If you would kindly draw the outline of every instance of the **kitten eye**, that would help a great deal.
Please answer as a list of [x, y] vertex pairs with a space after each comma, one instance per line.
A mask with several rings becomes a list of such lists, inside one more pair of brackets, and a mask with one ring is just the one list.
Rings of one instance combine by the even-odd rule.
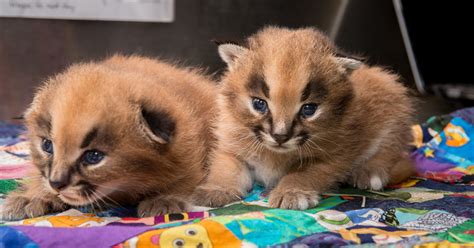
[[252, 103], [253, 108], [257, 111], [261, 113], [265, 113], [267, 110], [267, 105], [266, 101], [263, 100], [259, 98], [253, 98]]
[[53, 154], [54, 150], [53, 152], [53, 144], [51, 140], [43, 138], [42, 141], [41, 146], [42, 150], [46, 152], [46, 153]]
[[106, 155], [102, 152], [97, 150], [89, 150], [91, 151], [86, 151], [83, 156], [82, 161], [87, 164], [92, 165], [99, 163], [105, 156]]
[[318, 107], [316, 104], [304, 104], [301, 108], [300, 113], [302, 117], [306, 118], [310, 117], [315, 114], [316, 111]]

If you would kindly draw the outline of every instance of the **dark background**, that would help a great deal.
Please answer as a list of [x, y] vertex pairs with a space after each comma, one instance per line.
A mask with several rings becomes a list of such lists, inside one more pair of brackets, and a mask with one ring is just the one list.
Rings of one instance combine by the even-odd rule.
[[[433, 2], [428, 6], [421, 1], [416, 1], [404, 0], [402, 3], [406, 21], [409, 25], [408, 30], [416, 57], [419, 69], [425, 81], [429, 84], [444, 84], [447, 82], [455, 84], [457, 83], [472, 84], [471, 74], [466, 72], [471, 70], [472, 63], [460, 62], [473, 55], [468, 55], [473, 41], [471, 32], [465, 31], [472, 29], [473, 18], [472, 13], [472, 8], [468, 2], [456, 2], [456, 4], [446, 4], [446, 2]], [[424, 13], [422, 19], [420, 13]]]
[[[0, 18], [0, 120], [7, 120], [22, 113], [31, 101], [35, 88], [49, 76], [59, 72], [72, 63], [100, 59], [115, 53], [155, 56], [173, 61], [179, 61], [185, 65], [207, 68], [209, 72], [219, 74], [225, 67], [217, 55], [216, 48], [210, 39], [243, 39], [265, 25], [277, 25], [291, 27], [315, 26], [323, 30], [344, 50], [367, 56], [369, 63], [382, 65], [402, 75], [404, 82], [414, 89], [414, 83], [392, 2], [388, 0], [368, 0], [364, 1], [344, 0], [302, 0], [298, 1], [274, 0], [245, 1], [241, 0], [175, 0], [175, 21], [171, 23], [149, 23], [59, 20]], [[456, 104], [432, 97], [421, 97], [418, 119], [423, 119], [433, 114], [447, 113], [456, 107]]]

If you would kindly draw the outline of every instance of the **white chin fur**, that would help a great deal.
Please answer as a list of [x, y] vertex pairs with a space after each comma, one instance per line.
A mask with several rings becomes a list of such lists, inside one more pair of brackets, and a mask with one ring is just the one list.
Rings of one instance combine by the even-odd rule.
[[58, 196], [62, 201], [68, 204], [78, 206], [87, 205], [95, 201], [99, 200], [99, 197], [94, 194], [90, 194], [89, 197], [83, 197], [76, 193], [72, 190], [67, 190], [65, 191], [60, 193]]
[[60, 194], [57, 196], [64, 202], [71, 205], [76, 206], [80, 206], [85, 205], [90, 203], [90, 202], [86, 200], [79, 197], [75, 197], [73, 198], [68, 196], [64, 196]]
[[274, 152], [281, 153], [285, 153], [295, 150], [290, 148], [284, 147], [276, 147], [272, 145], [265, 145], [267, 149], [272, 151]]

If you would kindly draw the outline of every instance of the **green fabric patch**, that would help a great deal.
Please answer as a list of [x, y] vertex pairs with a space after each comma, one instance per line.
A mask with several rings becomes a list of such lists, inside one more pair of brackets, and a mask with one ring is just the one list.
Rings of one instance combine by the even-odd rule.
[[337, 190], [337, 191], [325, 194], [326, 195], [341, 196], [357, 196], [361, 197], [363, 196], [368, 197], [374, 199], [392, 199], [406, 201], [411, 198], [411, 194], [407, 192], [399, 192], [392, 190], [387, 190], [382, 192], [378, 191], [366, 190], [362, 190], [354, 188], [341, 188]]
[[7, 179], [9, 180], [0, 180], [0, 193], [5, 194], [6, 194], [11, 191], [15, 190], [18, 186], [18, 185], [17, 181], [12, 179]]
[[278, 209], [269, 209], [262, 212], [254, 212], [236, 216], [216, 216], [209, 219], [225, 225], [238, 239], [253, 243], [259, 247], [279, 244], [287, 242], [299, 237], [327, 231], [327, 229], [319, 224], [313, 216], [307, 213], [301, 211]]
[[246, 213], [251, 212], [261, 211], [263, 210], [270, 209], [265, 207], [254, 205], [247, 205], [239, 203], [222, 208], [217, 209], [209, 210], [209, 212], [217, 216], [224, 215], [237, 215]]
[[422, 215], [427, 213], [432, 210], [417, 209], [413, 208], [396, 208], [396, 210], [401, 212], [404, 213], [409, 213], [411, 214]]
[[445, 240], [456, 243], [474, 243], [474, 220], [470, 220], [465, 222], [459, 225], [449, 229], [448, 231], [441, 233], [437, 234], [438, 237]]
[[308, 209], [304, 211], [310, 213], [312, 213], [313, 214], [321, 211], [330, 209], [342, 203], [347, 202], [347, 200], [343, 200], [342, 198], [337, 196], [333, 196], [333, 197], [326, 198], [321, 200], [317, 206], [316, 208]]
[[[272, 208], [267, 208], [262, 206], [254, 205], [248, 205], [240, 203], [221, 208], [209, 210], [209, 212], [216, 216], [227, 215], [235, 215], [244, 214], [249, 212], [253, 212], [267, 210]], [[347, 202], [347, 200], [341, 199], [343, 198], [336, 196], [325, 198], [320, 201], [316, 208], [308, 209], [303, 211], [312, 214], [325, 210], [330, 209], [342, 203]]]

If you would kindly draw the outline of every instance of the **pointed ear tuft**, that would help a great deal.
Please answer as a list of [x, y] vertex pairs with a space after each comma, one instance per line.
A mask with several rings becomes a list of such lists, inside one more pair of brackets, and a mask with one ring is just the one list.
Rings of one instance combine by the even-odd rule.
[[211, 43], [212, 42], [218, 46], [220, 45], [227, 44], [232, 44], [239, 45], [239, 42], [231, 40], [227, 40], [215, 39], [211, 39]]
[[363, 62], [356, 59], [345, 57], [335, 57], [335, 59], [336, 63], [340, 65], [343, 72], [350, 74], [351, 72], [360, 68], [363, 64]]
[[169, 114], [163, 111], [151, 110], [141, 107], [139, 114], [140, 129], [152, 140], [164, 145], [170, 143], [176, 127], [176, 123]]
[[233, 69], [237, 60], [247, 51], [247, 48], [241, 46], [236, 44], [230, 43], [224, 43], [219, 45], [218, 46], [218, 52], [222, 60], [228, 64], [229, 70]]

